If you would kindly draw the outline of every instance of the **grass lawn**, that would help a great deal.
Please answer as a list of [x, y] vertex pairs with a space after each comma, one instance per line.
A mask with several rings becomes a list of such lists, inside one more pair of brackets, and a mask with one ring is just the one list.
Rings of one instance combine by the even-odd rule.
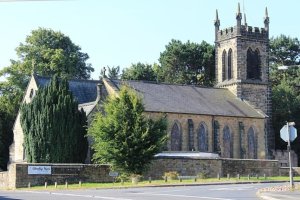
[[[54, 184], [50, 185], [51, 184], [48, 184], [46, 189], [49, 190], [64, 189], [72, 189], [105, 188], [116, 188], [139, 187], [151, 186], [178, 185], [183, 185], [181, 184], [189, 185], [198, 184], [221, 183], [230, 183], [247, 182], [276, 181], [289, 181], [289, 177], [288, 176], [282, 177], [284, 176], [279, 176], [277, 177], [265, 177], [267, 178], [262, 177], [256, 178], [258, 177], [251, 177], [250, 180], [246, 177], [240, 177], [240, 179], [231, 177], [230, 179], [224, 178], [220, 178], [220, 180], [216, 178], [199, 179], [199, 178], [195, 181], [194, 179], [190, 179], [179, 181], [181, 180], [168, 180], [166, 183], [165, 180], [152, 180], [151, 183], [147, 180], [144, 180], [137, 183], [139, 184], [132, 184], [134, 183], [128, 181], [123, 183], [119, 182], [113, 183], [85, 183], [83, 182], [80, 186], [79, 183], [75, 184], [68, 184], [67, 188], [65, 184], [57, 184], [57, 187], [55, 188]], [[38, 190], [40, 190], [45, 189], [45, 186], [33, 186], [29, 189]], [[294, 177], [294, 181], [300, 181], [300, 176], [296, 177]], [[20, 188], [22, 189], [26, 189], [28, 190], [29, 188]]]

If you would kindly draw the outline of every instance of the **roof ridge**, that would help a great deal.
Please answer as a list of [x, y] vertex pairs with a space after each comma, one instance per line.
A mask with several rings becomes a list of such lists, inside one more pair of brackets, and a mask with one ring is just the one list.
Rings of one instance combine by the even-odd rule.
[[210, 88], [210, 86], [198, 85], [194, 85], [174, 83], [160, 82], [144, 80], [129, 80], [115, 79], [111, 79], [113, 83], [114, 82], [116, 81], [123, 82], [127, 82], [142, 83], [158, 85], [166, 85], [181, 86], [192, 87], [199, 88], [210, 89], [214, 89], [229, 90], [226, 88], [220, 88], [211, 86]]
[[[101, 82], [101, 80], [96, 80], [82, 79], [77, 79], [73, 78], [71, 79], [67, 78], [67, 81], [71, 81], [84, 82]], [[35, 74], [34, 76], [37, 78], [41, 78], [50, 79], [53, 77], [49, 76], [43, 76]], [[61, 77], [58, 78], [61, 79]]]

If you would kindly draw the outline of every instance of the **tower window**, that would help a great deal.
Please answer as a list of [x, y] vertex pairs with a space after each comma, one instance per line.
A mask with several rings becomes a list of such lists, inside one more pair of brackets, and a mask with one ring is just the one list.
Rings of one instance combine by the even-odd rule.
[[258, 49], [257, 48], [254, 52], [250, 47], [247, 52], [247, 79], [257, 79], [261, 80], [260, 58], [260, 54]]
[[227, 78], [228, 80], [232, 79], [232, 49], [229, 49], [228, 54], [228, 61], [227, 74]]
[[224, 50], [222, 54], [222, 81], [225, 81], [226, 79], [226, 60], [227, 54], [226, 56], [226, 51]]

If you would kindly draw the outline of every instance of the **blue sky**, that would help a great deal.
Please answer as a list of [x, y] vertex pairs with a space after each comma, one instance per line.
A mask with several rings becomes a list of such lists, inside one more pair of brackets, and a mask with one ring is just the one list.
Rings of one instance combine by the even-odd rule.
[[243, 0], [136, 0], [87, 0], [45, 1], [16, 1], [0, 0], [0, 68], [10, 65], [10, 59], [17, 59], [15, 49], [20, 42], [24, 42], [26, 37], [31, 31], [39, 27], [48, 28], [61, 32], [70, 37], [73, 42], [81, 47], [83, 52], [88, 53], [90, 57], [88, 61], [96, 69], [91, 78], [97, 79], [102, 66], [119, 66], [123, 68], [128, 67], [133, 63], [139, 62], [151, 64], [158, 61], [159, 56], [171, 39], [178, 39], [184, 42], [188, 40], [199, 43], [204, 40], [213, 45], [214, 39], [214, 29], [213, 22], [215, 18], [215, 10], [218, 9], [221, 23], [221, 29], [236, 25], [235, 15], [239, 1], [241, 5], [241, 11], [246, 13], [248, 25], [252, 26], [263, 27], [264, 7], [268, 7], [270, 22], [270, 36], [276, 36], [283, 34], [300, 38], [299, 10], [300, 6], [300, 0]]

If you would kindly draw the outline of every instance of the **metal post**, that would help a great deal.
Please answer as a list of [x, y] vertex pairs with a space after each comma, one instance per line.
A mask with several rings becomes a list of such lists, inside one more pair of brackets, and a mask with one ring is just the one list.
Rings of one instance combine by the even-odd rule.
[[290, 184], [291, 188], [294, 188], [293, 177], [292, 166], [291, 155], [291, 151], [290, 138], [289, 123], [290, 122], [287, 122], [287, 126], [288, 138], [288, 144], [287, 149], [288, 147], [289, 164], [289, 172]]

